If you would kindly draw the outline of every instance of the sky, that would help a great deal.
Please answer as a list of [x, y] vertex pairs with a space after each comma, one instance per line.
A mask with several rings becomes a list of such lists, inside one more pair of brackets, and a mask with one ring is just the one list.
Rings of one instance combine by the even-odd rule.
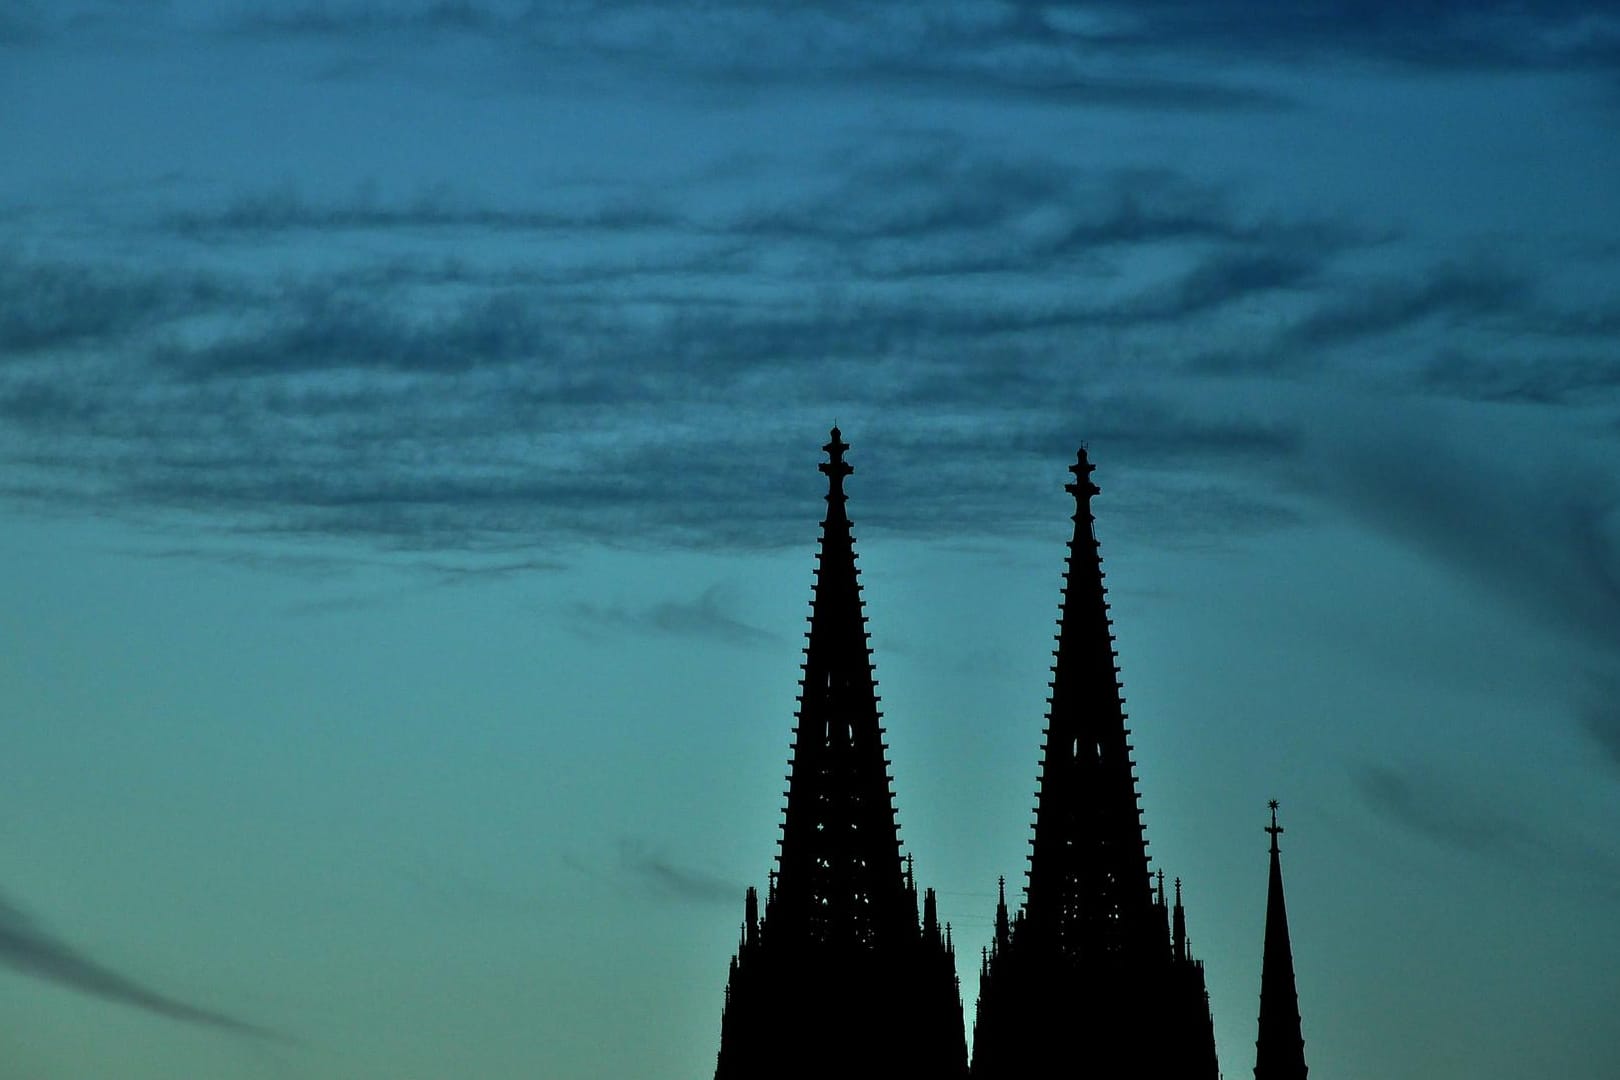
[[1022, 874], [1071, 501], [1061, 488], [1082, 441], [1097, 466], [1097, 509], [1153, 866], [1182, 879], [1227, 1077], [1253, 1068], [1270, 799], [1277, 799], [1306, 1054], [1314, 1080], [1620, 1075], [1620, 839], [1620, 11], [1613, 4], [1116, 2], [916, 0], [229, 3], [11, 0], [0, 7], [0, 1080], [706, 1077], [745, 891], [772, 866], [824, 481], [815, 468], [833, 422], [852, 446], [850, 495], [905, 846], [955, 932], [969, 1023], [999, 875]]

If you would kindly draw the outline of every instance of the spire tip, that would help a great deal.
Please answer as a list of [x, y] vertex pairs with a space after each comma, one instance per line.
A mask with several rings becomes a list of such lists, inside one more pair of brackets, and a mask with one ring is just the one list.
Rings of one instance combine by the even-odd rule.
[[1065, 490], [1079, 500], [1086, 500], [1100, 493], [1100, 488], [1089, 478], [1096, 467], [1089, 462], [1086, 444], [1082, 443], [1078, 451], [1076, 463], [1068, 468], [1074, 476], [1074, 481], [1065, 485]]

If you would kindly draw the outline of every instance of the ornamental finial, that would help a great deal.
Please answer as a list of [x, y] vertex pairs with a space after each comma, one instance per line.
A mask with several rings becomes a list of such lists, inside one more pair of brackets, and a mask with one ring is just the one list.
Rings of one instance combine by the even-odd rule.
[[829, 461], [819, 464], [818, 469], [829, 477], [829, 492], [827, 497], [830, 502], [836, 500], [841, 502], [845, 498], [842, 486], [843, 479], [854, 471], [852, 466], [843, 460], [843, 453], [849, 449], [849, 445], [843, 442], [839, 428], [835, 425], [830, 432], [831, 440], [821, 448], [829, 455]]
[[1078, 452], [1076, 463], [1068, 468], [1076, 480], [1065, 485], [1065, 490], [1079, 501], [1088, 501], [1090, 497], [1100, 494], [1100, 490], [1090, 477], [1095, 468], [1089, 461], [1087, 453], [1087, 446], [1083, 443]]

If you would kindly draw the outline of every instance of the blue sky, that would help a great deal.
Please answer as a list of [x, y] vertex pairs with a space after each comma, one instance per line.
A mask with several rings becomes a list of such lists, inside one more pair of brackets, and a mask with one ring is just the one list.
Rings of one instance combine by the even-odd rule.
[[468, 3], [13, 3], [0, 10], [0, 512], [0, 1012], [0, 1078], [677, 1077], [712, 1071], [725, 973], [746, 885], [762, 883], [773, 852], [820, 502], [819, 447], [836, 420], [852, 445], [850, 493], [906, 846], [955, 927], [969, 1018], [998, 875], [1022, 871], [1076, 445], [1088, 441], [1103, 493], [1097, 505], [1154, 864], [1186, 879], [1192, 946], [1206, 961], [1224, 1072], [1252, 1067], [1269, 798], [1278, 798], [1308, 1060], [1315, 1078], [1614, 1076], [1620, 790], [1620, 145], [1620, 14], [1612, 5], [1135, 3]]

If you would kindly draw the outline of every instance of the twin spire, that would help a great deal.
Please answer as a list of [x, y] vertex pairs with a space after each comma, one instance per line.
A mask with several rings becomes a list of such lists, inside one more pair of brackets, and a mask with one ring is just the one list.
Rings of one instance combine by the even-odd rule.
[[877, 692], [843, 481], [854, 469], [843, 458], [848, 448], [836, 427], [824, 449], [830, 459], [819, 466], [829, 481], [803, 671], [779, 862], [777, 906], [792, 933], [828, 949], [870, 948], [916, 915], [915, 899], [908, 897]]
[[743, 939], [728, 979], [716, 1080], [875, 1080], [906, 1076], [938, 1080], [967, 1080], [967, 1054], [950, 924], [940, 927], [934, 890], [924, 889], [920, 904], [912, 861], [902, 857], [874, 672], [843, 482], [854, 470], [843, 458], [849, 448], [834, 427], [820, 471], [828, 478], [827, 508], [819, 546], [778, 858], [763, 917], [757, 919], [752, 889], [746, 902]]
[[[911, 857], [902, 855], [844, 480], [853, 473], [839, 429], [834, 427], [819, 469], [828, 479], [778, 857], [762, 907], [752, 887], [726, 991], [716, 1080], [875, 1080], [904, 1075], [926, 1080], [966, 1080], [969, 1071], [950, 926], [940, 926], [934, 889], [919, 895]], [[1091, 499], [1099, 493], [1084, 447], [1064, 488], [1076, 499], [1064, 580], [1024, 902], [1014, 913], [999, 879], [992, 943], [983, 949], [971, 1076], [978, 1080], [1081, 1074], [1100, 1080], [1150, 1075], [1161, 1080], [1217, 1080], [1219, 1074], [1202, 964], [1190, 954], [1181, 880], [1175, 878], [1173, 910], [1166, 903], [1163, 871], [1151, 877]], [[1306, 1080], [1273, 814], [1271, 864], [1256, 1080]]]

